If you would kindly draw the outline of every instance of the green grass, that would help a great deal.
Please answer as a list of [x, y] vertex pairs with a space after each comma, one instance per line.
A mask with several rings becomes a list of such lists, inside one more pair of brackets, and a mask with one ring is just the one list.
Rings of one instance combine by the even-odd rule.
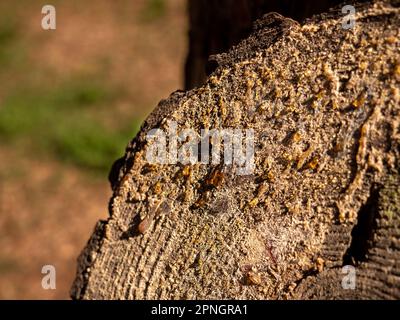
[[[100, 116], [105, 108], [113, 108], [113, 104], [118, 96], [116, 92], [110, 91], [94, 81], [83, 81], [75, 80], [47, 90], [30, 88], [24, 90], [20, 89], [7, 97], [0, 106], [0, 143], [4, 143], [23, 150], [30, 154], [50, 156], [63, 161], [82, 167], [91, 171], [104, 174], [110, 169], [112, 162], [123, 154], [125, 146], [138, 130], [139, 123], [136, 119], [123, 121], [114, 129], [106, 126]], [[115, 115], [110, 110], [107, 115]]]
[[51, 142], [52, 151], [62, 160], [67, 161], [85, 168], [104, 173], [108, 172], [114, 160], [123, 155], [125, 146], [137, 131], [134, 123], [131, 130], [127, 129], [116, 131], [107, 130], [98, 123], [87, 119], [77, 119], [79, 122], [70, 123], [66, 122], [57, 128], [55, 135]]
[[164, 16], [166, 11], [166, 5], [165, 0], [147, 0], [144, 8], [142, 12], [141, 13], [141, 20], [145, 22], [152, 22]]
[[5, 19], [0, 21], [0, 67], [3, 67], [9, 64], [9, 63], [13, 58], [15, 51], [13, 47], [15, 43], [18, 38], [18, 30], [17, 26], [15, 22], [9, 19]]
[[[54, 75], [50, 69], [36, 66], [29, 58], [33, 43], [24, 36], [24, 32], [18, 20], [12, 16], [0, 19], [0, 92], [0, 144], [13, 148], [21, 156], [50, 158], [83, 168], [87, 171], [103, 174], [108, 172], [114, 160], [123, 155], [126, 144], [136, 133], [140, 124], [138, 119], [128, 119], [112, 110], [123, 94], [120, 87], [117, 91], [109, 82], [105, 68], [86, 76], [75, 74], [71, 78]], [[163, 15], [165, 7], [164, 0], [148, 0], [143, 13], [146, 19], [155, 19]]]
[[4, 46], [11, 42], [12, 40], [16, 38], [17, 31], [16, 30], [16, 24], [9, 20], [3, 20], [0, 25], [0, 45]]

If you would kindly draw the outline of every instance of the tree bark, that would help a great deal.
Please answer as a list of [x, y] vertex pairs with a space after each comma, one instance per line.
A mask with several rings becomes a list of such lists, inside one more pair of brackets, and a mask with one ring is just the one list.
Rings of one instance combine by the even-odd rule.
[[190, 89], [202, 85], [207, 77], [207, 72], [211, 71], [213, 66], [212, 63], [207, 65], [209, 56], [225, 52], [238, 43], [250, 35], [254, 21], [262, 17], [262, 15], [271, 12], [276, 12], [287, 17], [295, 20], [301, 22], [315, 14], [323, 12], [343, 1], [339, 0], [260, 0], [188, 0], [189, 20], [189, 51], [185, 68], [185, 88]]

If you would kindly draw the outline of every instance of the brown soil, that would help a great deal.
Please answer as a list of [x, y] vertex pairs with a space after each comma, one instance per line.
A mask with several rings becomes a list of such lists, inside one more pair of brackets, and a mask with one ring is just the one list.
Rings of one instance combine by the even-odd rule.
[[[0, 146], [0, 299], [68, 299], [71, 285], [76, 272], [76, 260], [97, 220], [106, 218], [108, 203], [111, 193], [106, 177], [92, 176], [82, 169], [33, 155], [27, 157], [20, 146]], [[83, 5], [80, 1], [55, 2], [57, 13], [57, 30], [52, 34], [44, 33], [40, 26], [41, 1], [29, 1], [17, 8], [26, 29], [24, 35], [32, 44], [27, 53], [33, 64], [54, 75], [55, 80], [61, 80], [77, 74], [95, 72], [99, 69], [106, 70], [111, 83], [124, 86], [128, 89], [127, 100], [109, 108], [117, 108], [127, 115], [142, 118], [147, 115], [160, 99], [182, 86], [182, 68], [185, 55], [186, 25], [185, 0], [168, 1], [163, 15], [150, 21], [144, 21], [142, 17], [147, 1], [100, 1]], [[47, 264], [55, 265], [57, 273], [57, 290], [43, 290], [41, 286], [41, 267]], [[12, 77], [15, 82], [26, 75], [16, 74]], [[1, 8], [7, 10], [7, 3], [2, 3]], [[9, 7], [14, 5], [10, 0]]]

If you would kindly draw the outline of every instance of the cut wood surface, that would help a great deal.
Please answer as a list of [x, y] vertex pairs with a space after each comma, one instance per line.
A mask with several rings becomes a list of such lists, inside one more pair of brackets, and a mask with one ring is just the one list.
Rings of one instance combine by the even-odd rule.
[[242, 40], [250, 35], [252, 28], [252, 23], [266, 13], [271, 12], [276, 12], [300, 22], [306, 18], [325, 11], [334, 5], [340, 4], [342, 0], [308, 0], [304, 1], [294, 0], [188, 0], [189, 26], [189, 33], [188, 54], [185, 69], [185, 88], [190, 89], [202, 85], [207, 78], [207, 74], [213, 66], [212, 62], [208, 64], [209, 56], [225, 52], [234, 45], [236, 45]]
[[[353, 29], [342, 29], [343, 15], [339, 8], [306, 21], [303, 25], [271, 13], [258, 21], [251, 36], [227, 53], [215, 57], [216, 69], [202, 87], [186, 92], [176, 92], [162, 102], [148, 118], [137, 136], [128, 146], [124, 158], [116, 162], [110, 175], [113, 189], [109, 220], [98, 222], [94, 232], [78, 260], [77, 276], [70, 294], [74, 299], [283, 299], [400, 298], [400, 38], [400, 1], [384, 1], [356, 6], [356, 23]], [[227, 128], [254, 129], [255, 167], [252, 175], [238, 175], [232, 166], [204, 164], [148, 164], [146, 154], [152, 144], [145, 138], [150, 129], [159, 128], [167, 132], [174, 121], [179, 132], [189, 127], [200, 133], [201, 128], [220, 129]], [[343, 288], [343, 265], [353, 265], [356, 271], [355, 289]]]

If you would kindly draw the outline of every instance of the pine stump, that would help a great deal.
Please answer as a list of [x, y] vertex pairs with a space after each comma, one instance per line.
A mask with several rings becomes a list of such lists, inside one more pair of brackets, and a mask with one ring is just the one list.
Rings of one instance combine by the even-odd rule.
[[[113, 191], [108, 220], [98, 222], [94, 232], [78, 260], [78, 272], [70, 294], [75, 299], [370, 299], [400, 299], [400, 15], [399, 0], [357, 5], [354, 29], [343, 28], [343, 15], [339, 8], [312, 18], [302, 25], [276, 14], [268, 14], [256, 23], [252, 35], [228, 52], [214, 57], [215, 69], [203, 86], [186, 92], [176, 92], [159, 104], [127, 147], [125, 156], [116, 162], [110, 175]], [[145, 155], [152, 146], [147, 136], [150, 129], [158, 128], [167, 132], [175, 122], [178, 133], [189, 127], [199, 133], [203, 128], [254, 130], [254, 171], [250, 174], [238, 176], [230, 165], [195, 162], [191, 164], [171, 163], [150, 164]], [[353, 278], [346, 287], [349, 275], [346, 270], [354, 270]]]

